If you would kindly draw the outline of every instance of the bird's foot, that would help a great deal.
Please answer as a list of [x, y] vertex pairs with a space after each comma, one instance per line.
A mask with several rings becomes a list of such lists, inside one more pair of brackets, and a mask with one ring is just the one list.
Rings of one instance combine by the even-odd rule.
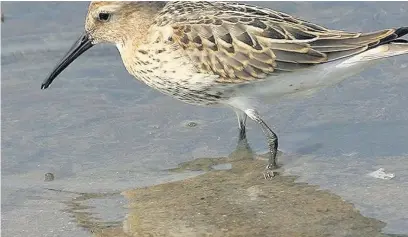
[[278, 176], [280, 173], [276, 170], [279, 168], [276, 164], [272, 165], [274, 164], [268, 164], [263, 173], [264, 178], [267, 180], [269, 180], [276, 176]]

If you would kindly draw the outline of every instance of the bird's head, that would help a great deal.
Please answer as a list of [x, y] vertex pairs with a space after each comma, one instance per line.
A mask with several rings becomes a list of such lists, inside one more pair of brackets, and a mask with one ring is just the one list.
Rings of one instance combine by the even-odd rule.
[[46, 89], [59, 74], [71, 63], [78, 57], [94, 45], [100, 43], [111, 43], [118, 46], [124, 44], [128, 41], [143, 43], [146, 39], [147, 30], [154, 21], [154, 17], [164, 6], [166, 2], [147, 2], [143, 1], [137, 2], [130, 2], [122, 1], [112, 2], [91, 2], [86, 18], [85, 25], [85, 30], [79, 38], [42, 84], [41, 88]]

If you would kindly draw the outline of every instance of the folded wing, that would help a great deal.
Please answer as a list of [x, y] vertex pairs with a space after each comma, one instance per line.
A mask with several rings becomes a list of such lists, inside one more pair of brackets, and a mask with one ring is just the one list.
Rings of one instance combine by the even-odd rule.
[[170, 25], [173, 31], [172, 40], [181, 46], [195, 63], [198, 70], [205, 73], [213, 73], [220, 76], [220, 81], [236, 83], [260, 79], [283, 72], [289, 72], [352, 56], [384, 43], [391, 42], [402, 35], [397, 29], [388, 29], [370, 33], [352, 33], [327, 29], [321, 26], [298, 19], [286, 14], [268, 9], [236, 3], [206, 2], [171, 2], [165, 8], [158, 19], [157, 25]]

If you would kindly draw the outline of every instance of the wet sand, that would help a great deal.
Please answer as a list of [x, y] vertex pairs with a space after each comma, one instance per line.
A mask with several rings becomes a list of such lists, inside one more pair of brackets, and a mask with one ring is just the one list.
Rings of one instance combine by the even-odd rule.
[[[265, 180], [260, 172], [264, 167], [265, 161], [260, 159], [254, 160], [231, 160], [227, 158], [217, 159], [199, 159], [182, 165], [172, 171], [197, 170], [210, 170], [209, 172], [186, 180], [126, 191], [122, 193], [128, 201], [128, 213], [123, 223], [99, 223], [82, 212], [77, 212], [75, 217], [79, 225], [87, 229], [95, 236], [105, 237], [122, 236], [180, 236], [184, 237], [193, 236], [286, 236], [290, 237], [303, 236], [311, 236], [315, 237], [324, 236], [390, 236], [381, 233], [381, 229], [385, 226], [384, 222], [362, 216], [351, 204], [344, 201], [339, 197], [326, 191], [318, 190], [318, 187], [294, 182], [296, 177], [279, 175], [271, 180]], [[211, 165], [221, 164], [227, 162], [233, 165], [231, 170], [211, 170]], [[80, 204], [70, 205], [79, 210], [85, 209]]]

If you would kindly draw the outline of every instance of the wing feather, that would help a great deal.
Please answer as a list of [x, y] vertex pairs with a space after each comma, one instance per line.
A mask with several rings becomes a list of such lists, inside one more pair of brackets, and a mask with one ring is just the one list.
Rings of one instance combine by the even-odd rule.
[[321, 26], [295, 18], [287, 14], [272, 10], [238, 3], [208, 2], [169, 2], [160, 14], [157, 20], [157, 26], [171, 26], [173, 31], [172, 39], [176, 44], [180, 45], [201, 72], [218, 74], [221, 82], [238, 82], [262, 79], [272, 74], [295, 71], [331, 61], [337, 60], [357, 54], [377, 45], [384, 40], [392, 40], [397, 37], [395, 28], [369, 33], [353, 33], [327, 29]]

